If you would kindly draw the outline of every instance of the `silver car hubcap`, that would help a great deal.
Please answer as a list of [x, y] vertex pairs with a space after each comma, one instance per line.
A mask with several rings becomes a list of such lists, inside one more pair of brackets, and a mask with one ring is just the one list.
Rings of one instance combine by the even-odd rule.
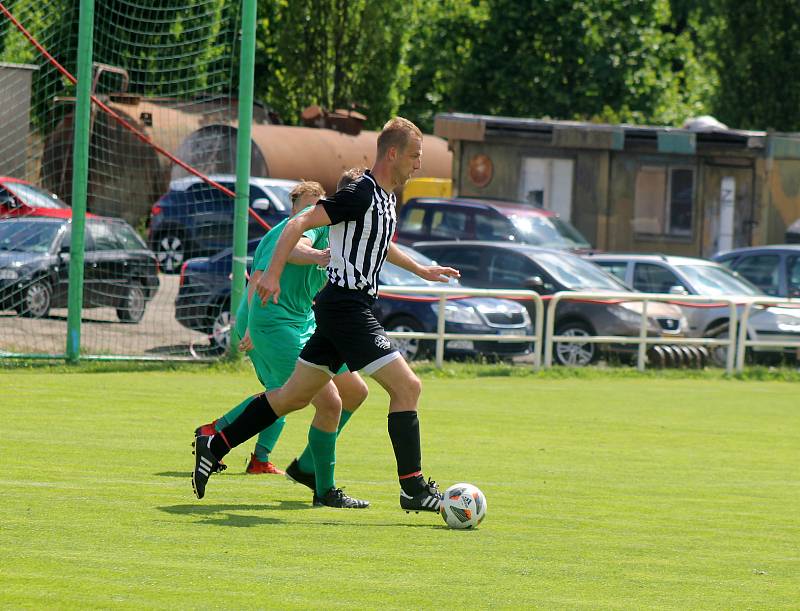
[[[413, 360], [416, 356], [419, 349], [419, 340], [413, 339], [405, 339], [393, 338], [392, 340], [395, 344], [398, 350], [407, 361]], [[391, 331], [404, 332], [414, 332], [416, 330], [407, 325], [397, 325], [392, 328]]]
[[131, 319], [138, 320], [144, 315], [144, 296], [142, 290], [136, 286], [129, 289], [128, 300], [128, 309]]
[[[589, 343], [584, 344], [578, 343], [556, 343], [556, 350], [558, 359], [562, 364], [576, 366], [583, 366], [587, 365], [591, 362], [594, 355], [594, 345]], [[581, 329], [569, 329], [559, 334], [568, 337], [588, 337], [589, 333]]]
[[26, 295], [26, 306], [29, 313], [35, 317], [43, 317], [49, 306], [50, 297], [48, 289], [40, 282], [37, 282], [30, 286]]
[[214, 343], [227, 351], [230, 339], [231, 317], [230, 312], [226, 311], [222, 311], [215, 319], [212, 329], [212, 338]]
[[166, 271], [173, 271], [179, 268], [183, 261], [184, 257], [182, 240], [175, 236], [165, 236], [160, 240], [157, 255], [159, 265]]

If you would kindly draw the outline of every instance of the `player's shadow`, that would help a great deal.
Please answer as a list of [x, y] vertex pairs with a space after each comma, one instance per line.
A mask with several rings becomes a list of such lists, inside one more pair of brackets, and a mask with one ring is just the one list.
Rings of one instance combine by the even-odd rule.
[[201, 517], [198, 523], [219, 526], [244, 527], [284, 523], [283, 519], [253, 515], [244, 515], [234, 512], [287, 510], [310, 509], [310, 504], [298, 501], [280, 501], [275, 504], [225, 504], [203, 505], [187, 504], [157, 507], [158, 510], [171, 514]]
[[[159, 477], [184, 478], [191, 478], [191, 473], [190, 469], [185, 471], [167, 471], [154, 473], [153, 475]], [[233, 477], [246, 477], [252, 480], [252, 476], [247, 474], [243, 471], [239, 472], [234, 472], [232, 473], [224, 472], [213, 477], [222, 477], [226, 478]]]

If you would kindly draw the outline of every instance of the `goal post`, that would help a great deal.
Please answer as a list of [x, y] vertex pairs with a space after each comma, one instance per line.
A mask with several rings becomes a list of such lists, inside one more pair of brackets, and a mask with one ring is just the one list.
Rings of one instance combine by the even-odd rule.
[[[244, 293], [248, 232], [252, 238], [263, 234], [270, 225], [250, 207], [251, 122], [267, 122], [267, 113], [253, 102], [256, 0], [79, 0], [0, 0], [0, 124], [10, 127], [0, 132], [0, 247], [13, 253], [0, 261], [0, 358], [137, 359], [146, 360], [216, 358], [227, 346], [232, 312]], [[190, 257], [211, 258], [228, 247], [232, 266], [214, 286], [200, 283], [187, 288], [183, 273]], [[237, 145], [221, 146], [219, 133], [236, 132]], [[35, 258], [36, 271], [26, 269]]]

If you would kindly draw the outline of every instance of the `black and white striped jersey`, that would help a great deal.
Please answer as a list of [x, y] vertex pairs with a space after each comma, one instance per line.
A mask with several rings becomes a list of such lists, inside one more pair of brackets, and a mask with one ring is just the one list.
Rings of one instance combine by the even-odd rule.
[[363, 292], [373, 298], [377, 297], [378, 276], [387, 255], [389, 246], [396, 227], [396, 198], [394, 193], [387, 193], [380, 186], [368, 170], [361, 178], [335, 193], [332, 197], [320, 200], [319, 205], [323, 206], [331, 221], [329, 233], [330, 260], [327, 270], [329, 284]]

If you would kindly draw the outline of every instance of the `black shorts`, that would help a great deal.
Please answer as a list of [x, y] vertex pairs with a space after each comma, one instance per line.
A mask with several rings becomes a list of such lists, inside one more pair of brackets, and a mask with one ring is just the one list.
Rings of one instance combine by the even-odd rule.
[[377, 322], [370, 307], [373, 299], [359, 292], [327, 284], [317, 298], [314, 307], [316, 322], [316, 330], [299, 355], [299, 360], [308, 365], [325, 371], [332, 376], [345, 363], [352, 372], [359, 371], [369, 376], [385, 365], [402, 355], [393, 347], [382, 326]]

